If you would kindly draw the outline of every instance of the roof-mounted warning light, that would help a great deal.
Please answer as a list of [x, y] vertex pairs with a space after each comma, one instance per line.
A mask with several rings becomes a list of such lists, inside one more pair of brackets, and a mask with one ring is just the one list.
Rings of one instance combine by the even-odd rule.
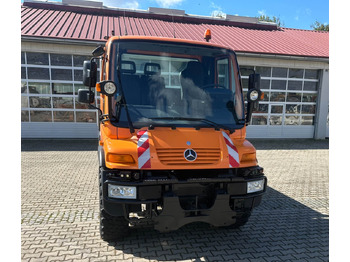
[[210, 29], [208, 29], [205, 31], [204, 38], [208, 43], [211, 38], [211, 33]]

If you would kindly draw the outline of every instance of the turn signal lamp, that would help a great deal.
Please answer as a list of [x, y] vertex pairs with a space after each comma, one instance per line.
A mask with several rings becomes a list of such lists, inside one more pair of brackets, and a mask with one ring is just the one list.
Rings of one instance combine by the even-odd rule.
[[241, 162], [245, 162], [256, 161], [256, 153], [246, 153], [248, 154], [243, 154], [241, 160]]
[[264, 98], [264, 92], [261, 92], [260, 99], [261, 100], [265, 99]]
[[127, 164], [131, 164], [135, 163], [135, 162], [132, 156], [130, 155], [113, 154], [108, 154], [107, 157], [107, 161], [109, 162], [118, 163]]
[[101, 92], [101, 87], [100, 83], [96, 83], [96, 90], [97, 92]]
[[208, 43], [211, 38], [211, 33], [210, 29], [208, 29], [205, 31], [204, 38]]

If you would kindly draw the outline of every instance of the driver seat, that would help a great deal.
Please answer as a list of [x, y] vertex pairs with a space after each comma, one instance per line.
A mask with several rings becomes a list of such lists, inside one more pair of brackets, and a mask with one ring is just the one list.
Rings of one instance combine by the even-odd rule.
[[202, 63], [201, 63], [197, 61], [190, 61], [187, 63], [187, 67], [182, 71], [180, 77], [182, 87], [183, 86], [185, 86], [187, 81], [192, 80], [193, 84], [198, 87], [202, 87], [204, 85], [205, 71], [203, 66]]
[[182, 112], [186, 115], [198, 117], [203, 117], [210, 114], [211, 102], [210, 96], [202, 89], [206, 82], [206, 79], [208, 76], [202, 63], [195, 61], [189, 61], [186, 68], [180, 73], [180, 80], [182, 88], [184, 112]]

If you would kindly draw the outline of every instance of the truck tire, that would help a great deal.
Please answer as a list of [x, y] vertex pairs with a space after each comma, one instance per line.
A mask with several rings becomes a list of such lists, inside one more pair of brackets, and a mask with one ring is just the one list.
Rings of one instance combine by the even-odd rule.
[[128, 236], [129, 232], [129, 228], [128, 221], [123, 217], [119, 217], [111, 216], [108, 214], [102, 209], [100, 213], [100, 232], [101, 238], [105, 241], [110, 241], [121, 240], [127, 236]]
[[129, 227], [129, 222], [123, 217], [125, 216], [112, 216], [110, 215], [104, 210], [103, 205], [102, 182], [102, 176], [101, 169], [100, 167], [99, 178], [99, 187], [100, 209], [100, 234], [101, 238], [105, 241], [110, 241], [121, 240], [127, 236], [128, 236], [130, 230]]

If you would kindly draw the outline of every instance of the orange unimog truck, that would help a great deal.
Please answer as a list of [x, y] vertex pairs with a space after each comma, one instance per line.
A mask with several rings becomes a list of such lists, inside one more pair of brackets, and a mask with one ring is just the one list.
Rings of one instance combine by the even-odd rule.
[[[245, 107], [240, 74], [235, 52], [227, 48], [206, 42], [193, 41], [168, 38], [129, 36], [112, 36], [107, 40], [106, 44], [95, 49], [91, 61], [84, 61], [83, 83], [90, 88], [79, 90], [78, 101], [91, 104], [94, 102], [94, 87], [100, 94], [99, 123], [99, 144], [98, 148], [100, 207], [100, 232], [103, 240], [115, 240], [125, 238], [131, 228], [144, 225], [151, 226], [161, 232], [175, 230], [186, 224], [194, 222], [205, 222], [217, 227], [238, 228], [247, 222], [253, 208], [259, 205], [266, 188], [267, 180], [257, 162], [255, 149], [251, 143], [246, 140], [246, 127], [250, 120], [252, 112], [264, 94], [260, 90], [260, 75], [254, 73], [249, 76], [249, 90], [247, 94], [247, 110]], [[100, 82], [96, 83], [97, 75], [97, 66], [96, 59], [100, 59]]]

